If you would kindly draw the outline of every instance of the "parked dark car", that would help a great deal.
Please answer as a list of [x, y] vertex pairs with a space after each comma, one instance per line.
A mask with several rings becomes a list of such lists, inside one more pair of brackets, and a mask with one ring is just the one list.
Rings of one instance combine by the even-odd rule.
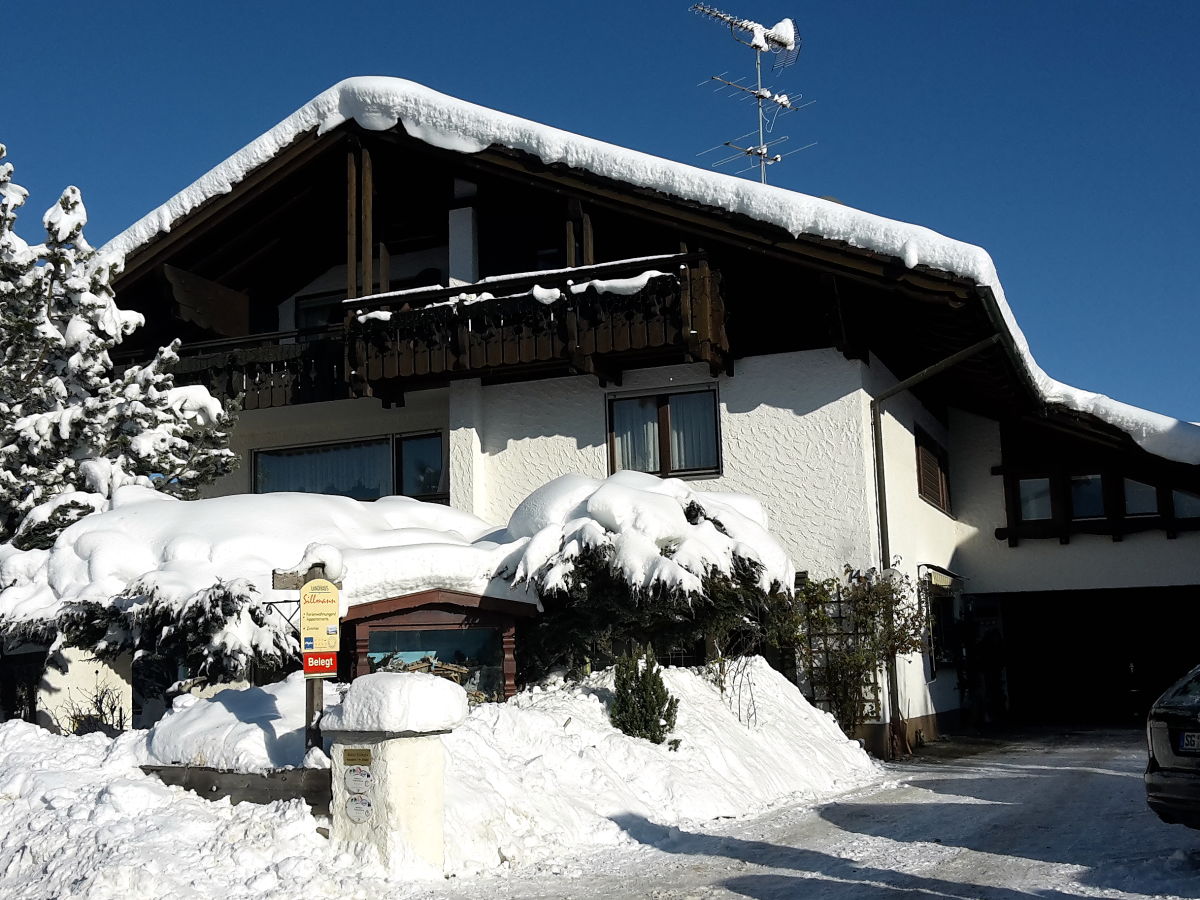
[[1169, 688], [1152, 706], [1147, 719], [1147, 734], [1149, 757], [1145, 778], [1148, 805], [1165, 822], [1200, 829], [1200, 667], [1197, 667]]

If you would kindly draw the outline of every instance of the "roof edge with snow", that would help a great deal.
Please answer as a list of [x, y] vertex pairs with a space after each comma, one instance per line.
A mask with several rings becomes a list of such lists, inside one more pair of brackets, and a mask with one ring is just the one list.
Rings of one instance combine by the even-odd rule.
[[385, 131], [400, 126], [411, 136], [441, 149], [475, 154], [495, 145], [530, 154], [547, 165], [560, 164], [592, 174], [779, 227], [796, 237], [811, 236], [895, 258], [911, 270], [920, 265], [963, 278], [991, 292], [1002, 332], [1016, 365], [1043, 402], [1095, 417], [1126, 433], [1146, 452], [1189, 465], [1200, 465], [1200, 427], [1051, 379], [1038, 365], [1008, 303], [991, 257], [982, 247], [951, 239], [927, 228], [882, 217], [827, 200], [702, 169], [575, 134], [463, 101], [403, 79], [379, 76], [349, 77], [329, 88], [108, 242], [102, 250], [112, 255], [129, 256], [212, 199], [230, 192], [252, 172], [273, 159], [305, 133], [323, 134], [351, 120], [366, 130]]

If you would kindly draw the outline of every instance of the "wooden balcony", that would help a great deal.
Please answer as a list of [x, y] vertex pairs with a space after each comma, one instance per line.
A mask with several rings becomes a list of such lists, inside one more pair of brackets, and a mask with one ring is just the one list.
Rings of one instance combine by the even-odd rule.
[[347, 362], [353, 395], [393, 399], [413, 382], [465, 377], [504, 378], [590, 372], [605, 382], [619, 383], [624, 369], [672, 361], [706, 361], [714, 374], [730, 366], [724, 306], [719, 289], [719, 273], [710, 268], [703, 254], [678, 254], [487, 279], [465, 287], [420, 289], [349, 300], [345, 327]]
[[490, 278], [465, 287], [419, 289], [347, 300], [344, 324], [299, 331], [280, 332], [186, 344], [175, 368], [177, 384], [202, 384], [223, 401], [241, 397], [242, 408], [250, 410], [367, 396], [400, 403], [405, 390], [442, 384], [458, 376], [509, 379], [577, 373], [595, 374], [603, 383], [620, 383], [622, 370], [672, 362], [706, 362], [714, 374], [731, 366], [719, 272], [710, 268], [702, 253], [650, 257], [581, 267]]
[[180, 359], [174, 370], [178, 384], [202, 384], [223, 401], [241, 397], [242, 408], [250, 410], [348, 398], [350, 394], [345, 372], [345, 345], [341, 325], [319, 329], [255, 335], [240, 339], [193, 343], [182, 348]]

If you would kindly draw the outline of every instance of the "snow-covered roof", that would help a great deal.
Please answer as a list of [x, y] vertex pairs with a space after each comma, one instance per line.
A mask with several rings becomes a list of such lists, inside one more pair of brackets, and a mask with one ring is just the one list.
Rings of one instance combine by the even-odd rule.
[[1061, 383], [1047, 375], [1036, 362], [1006, 299], [992, 259], [983, 248], [946, 237], [925, 227], [893, 220], [815, 197], [702, 169], [582, 136], [463, 101], [403, 79], [373, 76], [348, 78], [326, 90], [110, 241], [103, 249], [123, 257], [173, 227], [175, 223], [212, 198], [229, 192], [244, 178], [308, 132], [324, 133], [352, 120], [367, 130], [384, 131], [401, 125], [409, 135], [438, 148], [474, 154], [494, 145], [528, 153], [549, 165], [556, 163], [783, 228], [794, 236], [809, 235], [897, 258], [909, 268], [924, 266], [965, 278], [992, 292], [1023, 369], [1045, 402], [1095, 416], [1129, 434], [1143, 449], [1165, 458], [1200, 465], [1200, 427]]

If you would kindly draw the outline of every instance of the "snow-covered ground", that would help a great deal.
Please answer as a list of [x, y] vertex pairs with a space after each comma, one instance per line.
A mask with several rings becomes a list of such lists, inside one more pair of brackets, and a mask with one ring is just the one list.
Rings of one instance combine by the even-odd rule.
[[1018, 900], [1023, 897], [1200, 898], [1200, 832], [1161, 824], [1144, 805], [1142, 737], [1137, 731], [1046, 735], [973, 757], [885, 766], [880, 778], [817, 801], [784, 802], [757, 816], [668, 826], [637, 810], [613, 814], [609, 820], [620, 841], [566, 851], [548, 842], [543, 860], [437, 882], [390, 881], [368, 862], [334, 851], [300, 803], [264, 805], [211, 803], [141, 775], [107, 739], [60, 737], [21, 723], [0, 725], [0, 896], [14, 900], [250, 897], [539, 898], [655, 897], [664, 900], [727, 897], [885, 899], [902, 895], [969, 900]]
[[[653, 822], [657, 828], [698, 829], [715, 820], [745, 818], [781, 804], [810, 804], [878, 779], [879, 769], [854, 742], [846, 740], [830, 716], [811, 707], [793, 685], [756, 658], [729, 678], [724, 693], [707, 670], [666, 669], [663, 680], [680, 703], [674, 736], [682, 742], [677, 750], [628, 737], [609, 725], [605, 703], [614, 689], [612, 671], [596, 673], [577, 683], [554, 678], [503, 704], [478, 705], [460, 728], [442, 738], [446, 753], [446, 869], [458, 879], [548, 871], [591, 852], [619, 853], [637, 844], [625, 821]], [[299, 881], [313, 880], [305, 896], [408, 896], [398, 887], [413, 872], [383, 870], [369, 858], [357, 858], [317, 833], [327, 822], [312, 816], [300, 801], [260, 806], [210, 802], [141, 774], [138, 764], [181, 762], [258, 769], [263, 761], [300, 765], [303, 682], [295, 677], [279, 686], [222, 692], [209, 700], [184, 699], [155, 729], [108, 738], [57, 736], [22, 722], [0, 724], [0, 817], [8, 826], [0, 835], [0, 897], [156, 898], [161, 897], [295, 897]]]

